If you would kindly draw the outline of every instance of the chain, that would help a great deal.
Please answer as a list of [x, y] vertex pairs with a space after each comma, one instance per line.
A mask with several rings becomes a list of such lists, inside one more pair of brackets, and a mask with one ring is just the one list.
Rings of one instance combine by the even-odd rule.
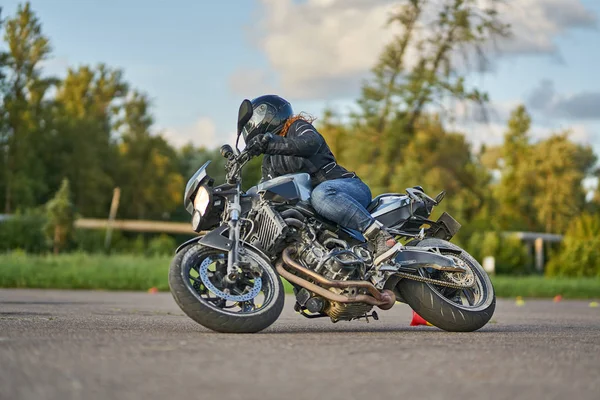
[[424, 277], [402, 272], [396, 272], [393, 274], [404, 278], [422, 282], [429, 283], [450, 288], [461, 289], [473, 287], [475, 284], [475, 280], [470, 284], [460, 284], [429, 278]]

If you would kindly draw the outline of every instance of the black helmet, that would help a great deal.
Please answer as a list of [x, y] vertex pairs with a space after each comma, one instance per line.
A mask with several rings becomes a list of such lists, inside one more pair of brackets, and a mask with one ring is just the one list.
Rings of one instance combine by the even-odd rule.
[[280, 132], [288, 118], [290, 118], [293, 114], [292, 106], [288, 101], [276, 95], [263, 95], [252, 100], [253, 111], [253, 115], [249, 122], [244, 127], [242, 131], [245, 143], [249, 143], [249, 141], [257, 135], [269, 132], [275, 134]]

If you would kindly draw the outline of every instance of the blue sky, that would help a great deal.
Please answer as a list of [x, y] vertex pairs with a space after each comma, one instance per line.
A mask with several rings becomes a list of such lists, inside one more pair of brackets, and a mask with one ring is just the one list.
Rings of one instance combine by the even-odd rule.
[[[192, 139], [198, 145], [216, 146], [229, 139], [234, 128], [238, 103], [245, 97], [251, 98], [266, 92], [276, 92], [292, 100], [296, 111], [305, 110], [318, 116], [327, 104], [345, 111], [357, 95], [361, 79], [368, 76], [368, 67], [391, 33], [380, 27], [393, 0], [231, 0], [225, 1], [185, 0], [32, 0], [32, 5], [53, 45], [55, 57], [45, 65], [49, 73], [63, 75], [68, 67], [102, 62], [124, 70], [127, 81], [151, 97], [157, 128], [178, 145]], [[509, 110], [520, 102], [529, 105], [533, 114], [535, 136], [541, 138], [553, 130], [573, 128], [575, 141], [593, 144], [600, 153], [600, 82], [597, 71], [600, 64], [600, 33], [598, 21], [600, 0], [515, 0], [510, 2], [506, 16], [516, 29], [514, 40], [502, 46], [501, 54], [494, 58], [493, 72], [470, 76], [470, 82], [489, 92], [495, 115], [489, 124], [463, 123], [459, 126], [474, 144], [499, 142]], [[14, 15], [18, 1], [4, 0], [3, 17]]]

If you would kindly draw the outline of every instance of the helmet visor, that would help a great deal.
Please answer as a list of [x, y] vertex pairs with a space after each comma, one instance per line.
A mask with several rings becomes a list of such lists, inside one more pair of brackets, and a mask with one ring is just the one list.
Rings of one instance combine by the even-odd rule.
[[257, 129], [265, 119], [267, 112], [267, 104], [262, 104], [253, 110], [253, 114], [250, 120], [247, 122], [242, 131], [245, 143], [247, 143], [255, 136], [259, 133], [259, 130]]

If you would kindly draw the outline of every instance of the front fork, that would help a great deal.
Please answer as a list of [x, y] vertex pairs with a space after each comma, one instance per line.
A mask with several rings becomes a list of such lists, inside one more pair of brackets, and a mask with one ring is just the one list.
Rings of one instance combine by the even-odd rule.
[[241, 189], [240, 184], [238, 181], [237, 190], [233, 202], [229, 204], [230, 212], [230, 220], [228, 224], [230, 228], [229, 231], [229, 238], [231, 242], [231, 248], [228, 253], [227, 280], [231, 283], [236, 281], [239, 273], [241, 273], [241, 269], [239, 265], [239, 257], [240, 227], [239, 221], [241, 212], [240, 199], [240, 193]]

